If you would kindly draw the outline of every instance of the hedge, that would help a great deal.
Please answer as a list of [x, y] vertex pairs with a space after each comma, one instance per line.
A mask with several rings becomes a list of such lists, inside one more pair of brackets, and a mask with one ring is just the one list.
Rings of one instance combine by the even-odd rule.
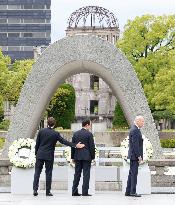
[[162, 149], [163, 148], [175, 148], [175, 139], [162, 139], [160, 141]]
[[1, 138], [0, 136], [0, 149], [2, 149], [4, 145], [5, 139], [6, 138]]

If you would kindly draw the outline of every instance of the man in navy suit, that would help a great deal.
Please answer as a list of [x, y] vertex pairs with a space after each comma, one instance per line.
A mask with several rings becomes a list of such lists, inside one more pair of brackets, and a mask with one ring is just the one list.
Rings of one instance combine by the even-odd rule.
[[143, 142], [142, 135], [140, 131], [140, 128], [143, 127], [144, 123], [144, 118], [141, 116], [137, 116], [134, 121], [134, 125], [131, 128], [129, 134], [129, 146], [128, 157], [130, 160], [130, 167], [127, 184], [125, 195], [126, 196], [141, 197], [141, 195], [137, 194], [136, 191], [137, 179], [139, 163], [143, 160]]
[[52, 174], [53, 167], [54, 157], [55, 146], [58, 140], [61, 144], [76, 148], [82, 148], [85, 146], [82, 144], [79, 143], [81, 142], [76, 143], [72, 143], [66, 140], [60, 136], [60, 134], [53, 129], [55, 125], [55, 120], [53, 117], [49, 117], [51, 118], [48, 118], [48, 127], [40, 130], [37, 137], [35, 149], [36, 161], [35, 167], [35, 171], [33, 185], [33, 195], [36, 196], [38, 195], [37, 189], [38, 191], [39, 178], [44, 164], [45, 164], [46, 172], [45, 170], [46, 176], [46, 196], [53, 196], [53, 194], [49, 191], [51, 190]]
[[71, 160], [72, 158], [75, 162], [75, 171], [73, 184], [72, 189], [72, 196], [80, 196], [81, 194], [78, 193], [78, 187], [81, 175], [82, 169], [83, 171], [83, 180], [82, 191], [82, 196], [92, 196], [88, 193], [90, 176], [91, 162], [94, 158], [95, 160], [95, 146], [93, 136], [91, 132], [89, 130], [91, 127], [91, 123], [89, 119], [87, 119], [82, 122], [82, 129], [74, 133], [72, 140], [72, 143], [76, 143], [80, 141], [85, 145], [85, 147], [81, 149], [77, 149], [73, 148], [71, 150]]

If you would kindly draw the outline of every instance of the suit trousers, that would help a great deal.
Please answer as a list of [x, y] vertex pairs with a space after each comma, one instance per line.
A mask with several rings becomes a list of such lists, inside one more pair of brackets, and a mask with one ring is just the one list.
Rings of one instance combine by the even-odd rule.
[[90, 177], [91, 161], [80, 160], [76, 160], [75, 163], [75, 171], [73, 183], [72, 192], [74, 194], [78, 193], [78, 187], [81, 175], [82, 169], [83, 171], [83, 179], [82, 192], [83, 196], [84, 194], [88, 194], [89, 185]]
[[39, 182], [40, 174], [41, 174], [44, 163], [45, 163], [45, 167], [46, 171], [45, 169], [46, 179], [46, 193], [49, 193], [51, 189], [52, 176], [53, 164], [53, 160], [46, 160], [40, 159], [36, 159], [35, 170], [33, 185], [33, 190], [38, 190]]
[[136, 192], [137, 178], [138, 172], [139, 162], [136, 160], [130, 160], [130, 168], [127, 182], [126, 193], [131, 194], [135, 194]]

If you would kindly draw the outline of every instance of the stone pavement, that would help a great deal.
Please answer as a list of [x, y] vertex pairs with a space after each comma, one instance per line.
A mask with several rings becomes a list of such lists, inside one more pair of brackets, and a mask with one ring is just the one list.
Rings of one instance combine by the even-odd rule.
[[175, 201], [175, 194], [159, 194], [145, 195], [140, 198], [125, 197], [121, 192], [99, 192], [94, 195], [95, 196], [89, 197], [73, 197], [69, 195], [65, 192], [59, 192], [55, 193], [53, 197], [47, 197], [42, 193], [38, 195], [40, 196], [35, 197], [28, 195], [12, 195], [9, 193], [1, 193], [0, 196], [0, 205], [148, 205], [152, 204], [165, 205], [174, 205]]

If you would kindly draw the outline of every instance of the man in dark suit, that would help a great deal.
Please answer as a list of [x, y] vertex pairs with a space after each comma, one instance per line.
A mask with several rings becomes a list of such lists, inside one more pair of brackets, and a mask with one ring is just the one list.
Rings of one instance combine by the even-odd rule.
[[45, 162], [46, 174], [46, 196], [53, 196], [51, 192], [50, 193], [51, 188], [52, 174], [53, 167], [54, 157], [55, 146], [58, 140], [61, 144], [63, 144], [76, 148], [83, 148], [84, 146], [83, 144], [77, 143], [72, 143], [66, 140], [60, 136], [60, 134], [53, 129], [55, 125], [55, 120], [53, 117], [49, 117], [51, 118], [48, 118], [48, 127], [40, 130], [37, 137], [35, 149], [36, 161], [35, 167], [35, 171], [33, 185], [33, 195], [36, 196], [38, 195], [37, 189], [38, 191], [39, 178], [44, 164]]
[[144, 118], [141, 116], [137, 116], [135, 119], [134, 124], [130, 130], [129, 135], [129, 146], [128, 157], [130, 160], [130, 167], [127, 184], [125, 195], [126, 196], [141, 197], [141, 195], [137, 194], [136, 191], [137, 179], [139, 163], [142, 161], [143, 157], [143, 142], [142, 135], [140, 131], [140, 128], [143, 127], [144, 123]]
[[87, 119], [82, 122], [82, 129], [74, 133], [72, 140], [72, 143], [76, 143], [80, 141], [84, 144], [85, 144], [85, 147], [81, 149], [76, 149], [72, 148], [71, 151], [71, 157], [75, 162], [75, 171], [73, 184], [72, 191], [72, 196], [80, 196], [81, 194], [78, 193], [78, 187], [81, 175], [82, 169], [83, 171], [83, 176], [82, 195], [84, 196], [90, 196], [92, 195], [88, 194], [89, 184], [90, 176], [91, 162], [94, 158], [95, 160], [95, 146], [93, 136], [91, 132], [89, 130], [91, 127], [91, 123], [89, 119]]

